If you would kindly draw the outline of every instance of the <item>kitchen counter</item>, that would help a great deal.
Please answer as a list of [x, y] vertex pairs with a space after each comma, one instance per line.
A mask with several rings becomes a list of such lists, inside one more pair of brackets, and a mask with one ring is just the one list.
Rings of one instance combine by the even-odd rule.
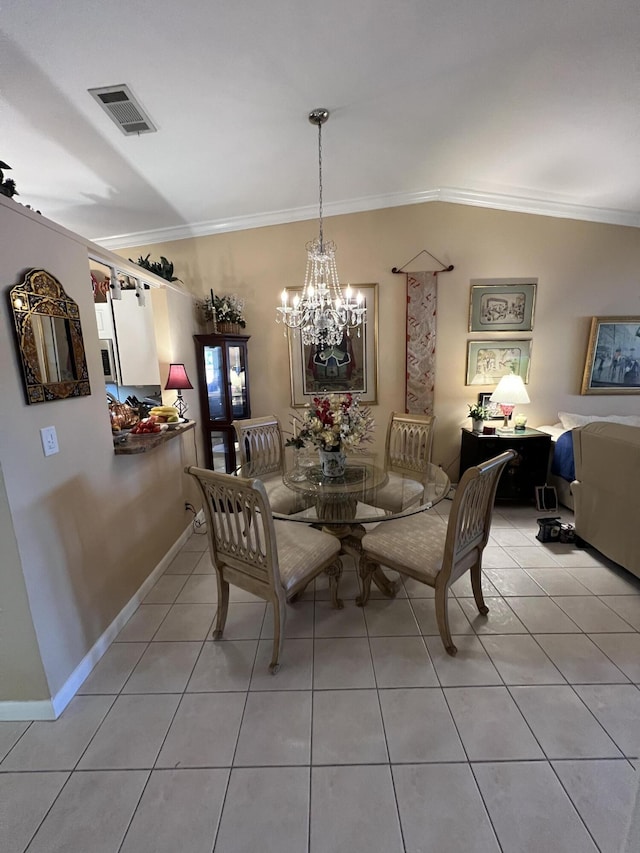
[[195, 427], [195, 421], [191, 420], [172, 429], [164, 430], [158, 433], [153, 433], [146, 435], [135, 435], [130, 433], [118, 434], [114, 434], [114, 453], [117, 455], [133, 455], [148, 452], [174, 439]]

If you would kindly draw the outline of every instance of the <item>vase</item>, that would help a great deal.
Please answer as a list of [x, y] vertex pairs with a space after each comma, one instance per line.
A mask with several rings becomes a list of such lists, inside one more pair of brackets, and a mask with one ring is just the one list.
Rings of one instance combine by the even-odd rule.
[[238, 323], [226, 322], [222, 322], [218, 321], [217, 326], [219, 334], [241, 334], [242, 328]]
[[328, 449], [319, 449], [319, 455], [321, 468], [323, 476], [331, 478], [338, 478], [344, 475], [346, 464], [346, 455], [339, 447]]
[[473, 419], [473, 431], [477, 433], [482, 433], [483, 429], [483, 420], [481, 419]]

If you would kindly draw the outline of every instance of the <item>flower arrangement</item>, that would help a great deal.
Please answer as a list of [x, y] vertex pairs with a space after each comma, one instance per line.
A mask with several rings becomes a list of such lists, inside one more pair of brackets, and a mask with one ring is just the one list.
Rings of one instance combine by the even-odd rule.
[[371, 434], [375, 426], [369, 407], [361, 407], [358, 399], [348, 392], [347, 394], [332, 394], [322, 397], [314, 397], [311, 406], [300, 420], [293, 418], [294, 436], [286, 442], [287, 446], [300, 448], [309, 443], [323, 450], [353, 449], [362, 443], [371, 440]]
[[236, 324], [243, 328], [247, 327], [244, 315], [244, 300], [235, 294], [218, 296], [213, 294], [206, 298], [201, 304], [202, 312], [205, 320], [208, 321], [215, 319], [217, 323], [231, 323]]
[[468, 404], [469, 411], [468, 416], [475, 420], [487, 420], [489, 416], [489, 411], [487, 407], [478, 403]]

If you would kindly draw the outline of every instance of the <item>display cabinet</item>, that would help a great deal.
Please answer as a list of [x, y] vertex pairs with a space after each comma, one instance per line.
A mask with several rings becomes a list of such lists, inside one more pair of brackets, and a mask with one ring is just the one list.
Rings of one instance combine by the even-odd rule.
[[197, 357], [198, 383], [205, 454], [205, 467], [232, 474], [236, 467], [236, 452], [235, 431], [231, 424], [234, 420], [251, 418], [250, 405], [247, 354], [247, 343], [250, 336], [236, 335], [207, 334], [194, 336]]

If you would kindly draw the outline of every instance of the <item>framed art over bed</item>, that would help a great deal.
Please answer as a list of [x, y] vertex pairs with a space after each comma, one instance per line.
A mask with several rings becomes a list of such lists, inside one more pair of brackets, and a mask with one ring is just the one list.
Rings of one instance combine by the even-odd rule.
[[592, 317], [581, 391], [581, 395], [598, 394], [640, 394], [640, 316], [635, 316]]

